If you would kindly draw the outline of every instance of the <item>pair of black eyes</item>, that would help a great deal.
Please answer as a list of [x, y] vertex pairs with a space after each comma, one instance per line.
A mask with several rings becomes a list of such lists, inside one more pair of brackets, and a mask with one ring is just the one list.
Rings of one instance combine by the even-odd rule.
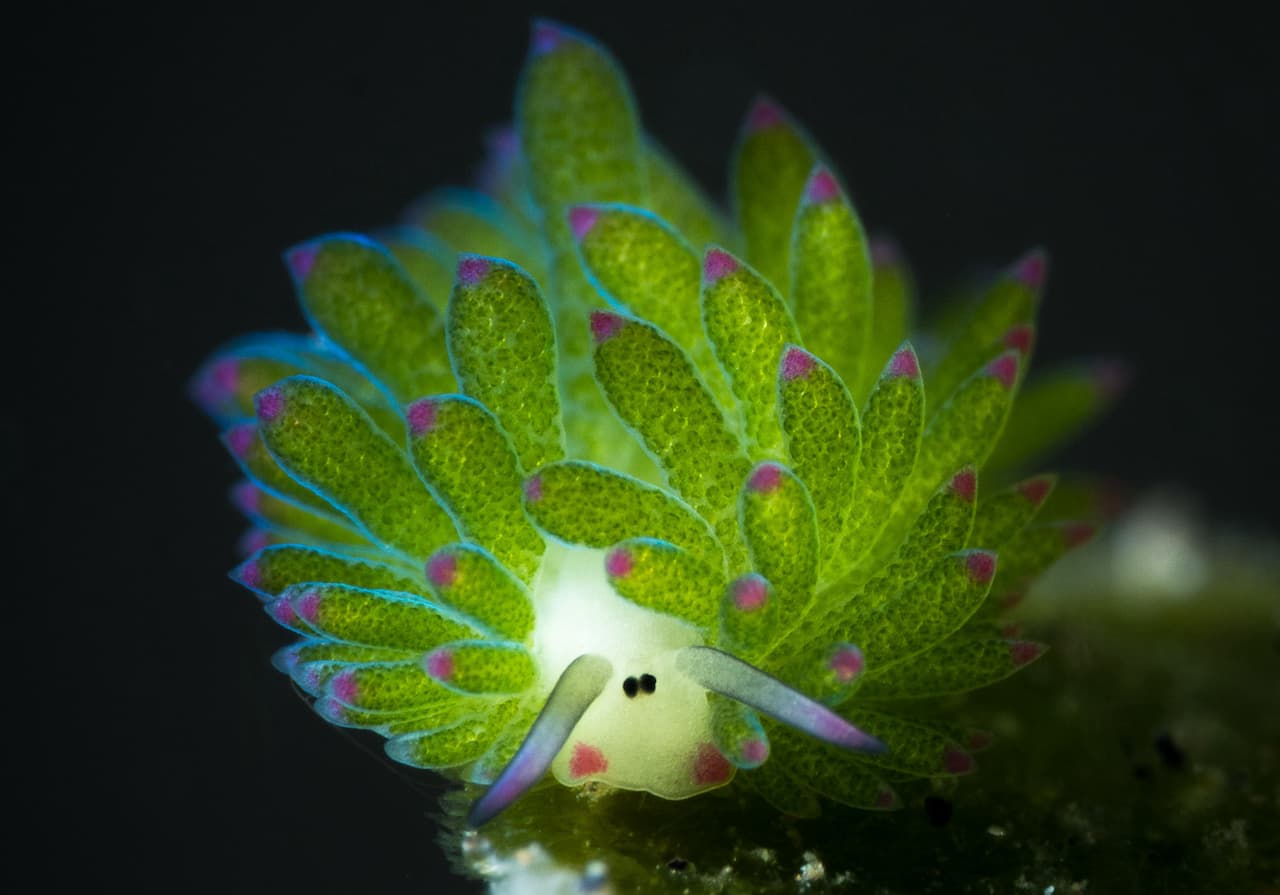
[[656, 688], [656, 679], [653, 675], [646, 673], [637, 678], [633, 676], [627, 677], [623, 683], [623, 688], [624, 692], [629, 698], [633, 698], [641, 691], [651, 694], [655, 692]]

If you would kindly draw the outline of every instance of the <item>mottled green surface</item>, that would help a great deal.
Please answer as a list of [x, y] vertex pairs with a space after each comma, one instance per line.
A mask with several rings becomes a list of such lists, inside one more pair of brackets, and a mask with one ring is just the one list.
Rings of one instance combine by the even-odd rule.
[[771, 583], [779, 613], [773, 637], [774, 644], [782, 642], [811, 609], [818, 566], [818, 533], [816, 515], [807, 488], [789, 469], [769, 462], [758, 466], [753, 472], [742, 492], [740, 509], [743, 533], [748, 546], [753, 569]]
[[431, 589], [446, 604], [478, 621], [503, 637], [522, 643], [534, 627], [534, 614], [528, 589], [486, 550], [471, 544], [447, 545], [433, 555], [427, 565]]
[[714, 627], [725, 582], [722, 572], [675, 545], [650, 538], [638, 538], [625, 541], [613, 548], [606, 563], [609, 581], [615, 591], [638, 605], [681, 618], [703, 629]]
[[367, 589], [402, 591], [425, 596], [429, 593], [420, 578], [416, 579], [391, 566], [303, 545], [275, 545], [257, 552], [232, 575], [261, 593], [275, 595], [291, 585], [309, 582], [340, 582]]
[[[460, 641], [442, 645], [427, 658], [426, 665], [431, 676], [448, 687], [466, 695], [512, 695], [521, 693], [536, 680], [537, 671], [531, 655], [520, 644], [490, 641]], [[443, 667], [439, 672], [432, 669], [437, 666]]]
[[387, 752], [396, 760], [412, 766], [427, 768], [450, 768], [475, 760], [488, 749], [497, 733], [501, 731], [516, 709], [518, 701], [510, 699], [485, 705], [482, 714], [465, 718], [451, 725], [427, 730], [417, 730], [392, 739], [386, 745]]

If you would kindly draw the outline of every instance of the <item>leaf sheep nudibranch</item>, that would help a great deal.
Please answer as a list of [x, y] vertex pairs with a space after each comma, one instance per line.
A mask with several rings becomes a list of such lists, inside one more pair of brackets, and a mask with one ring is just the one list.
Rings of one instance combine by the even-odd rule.
[[913, 334], [913, 283], [897, 249], [867, 236], [841, 177], [809, 135], [772, 99], [749, 109], [731, 165], [732, 217], [710, 201], [642, 127], [628, 85], [610, 54], [584, 34], [538, 21], [517, 94], [515, 127], [496, 140], [479, 189], [435, 192], [385, 234], [318, 236], [284, 253], [311, 334], [246, 336], [217, 351], [196, 376], [192, 393], [217, 424], [245, 479], [234, 495], [253, 525], [247, 559], [232, 573], [297, 640], [274, 658], [332, 724], [378, 732], [394, 760], [488, 787], [468, 819], [485, 824], [549, 772], [567, 787], [590, 782], [680, 800], [737, 780], [786, 813], [814, 814], [822, 798], [873, 810], [900, 806], [893, 782], [970, 773], [974, 760], [955, 728], [931, 716], [921, 699], [991, 685], [1039, 657], [1046, 647], [1002, 633], [999, 613], [1040, 571], [1093, 532], [1092, 521], [1055, 517], [1046, 501], [1057, 479], [1025, 475], [1027, 463], [1097, 414], [1114, 394], [1114, 368], [1079, 368], [1028, 379], [1036, 310], [1048, 267], [1042, 251], [1028, 253], [927, 332]]

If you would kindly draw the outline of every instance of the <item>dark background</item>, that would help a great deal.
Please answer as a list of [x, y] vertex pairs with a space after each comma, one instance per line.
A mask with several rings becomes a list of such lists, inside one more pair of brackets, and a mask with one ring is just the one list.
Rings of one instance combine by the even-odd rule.
[[[48, 319], [8, 328], [18, 407], [3, 418], [8, 520], [36, 536], [14, 565], [41, 578], [17, 600], [42, 632], [24, 666], [34, 688], [54, 682], [54, 696], [23, 700], [22, 735], [47, 757], [36, 800], [37, 831], [62, 857], [41, 865], [52, 883], [85, 876], [193, 889], [215, 886], [442, 891], [443, 862], [431, 816], [439, 781], [388, 767], [374, 738], [350, 738], [316, 720], [266, 662], [282, 639], [251, 597], [225, 579], [240, 523], [224, 498], [234, 467], [183, 391], [204, 354], [241, 331], [299, 326], [279, 252], [325, 230], [376, 228], [430, 186], [468, 179], [488, 127], [506, 118], [526, 43], [528, 15], [472, 4], [440, 14], [424, 5], [368, 10], [352, 3], [336, 13], [317, 6], [281, 15], [211, 12], [74, 14], [8, 37], [13, 142], [34, 152], [9, 171], [9, 204], [25, 234], [8, 282], [14, 302]], [[1273, 526], [1276, 497], [1271, 407], [1276, 85], [1258, 29], [1220, 9], [1150, 16], [1109, 7], [938, 12], [878, 4], [844, 21], [788, 3], [772, 13], [678, 14], [547, 4], [539, 10], [599, 36], [629, 72], [645, 122], [718, 195], [740, 116], [758, 90], [768, 90], [804, 122], [842, 168], [866, 223], [901, 240], [927, 293], [1042, 243], [1054, 254], [1039, 359], [1120, 354], [1136, 371], [1133, 388], [1116, 412], [1063, 459], [1063, 464], [1118, 473], [1137, 488], [1179, 482], [1220, 522]]]

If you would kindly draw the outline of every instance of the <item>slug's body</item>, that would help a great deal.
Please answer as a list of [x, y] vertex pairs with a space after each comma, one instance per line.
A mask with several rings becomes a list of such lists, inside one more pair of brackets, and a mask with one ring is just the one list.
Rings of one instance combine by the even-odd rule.
[[896, 807], [891, 780], [967, 773], [984, 738], [918, 714], [919, 698], [985, 686], [1033, 660], [1043, 648], [1002, 631], [996, 614], [1037, 573], [1092, 530], [1041, 510], [1054, 480], [1013, 476], [1035, 450], [1079, 425], [1101, 405], [1103, 377], [1073, 369], [1022, 388], [1045, 261], [1033, 252], [993, 282], [933, 340], [941, 350], [922, 360], [905, 339], [912, 314], [909, 277], [896, 254], [869, 246], [848, 197], [809, 139], [769, 100], [751, 109], [734, 162], [732, 225], [640, 129], [626, 84], [604, 51], [578, 34], [540, 23], [518, 96], [516, 132], [496, 141], [482, 192], [440, 192], [415, 209], [407, 226], [372, 238], [338, 233], [297, 246], [285, 255], [314, 336], [251, 336], [220, 351], [196, 378], [197, 398], [226, 428], [224, 439], [247, 476], [235, 498], [255, 524], [236, 578], [261, 596], [273, 618], [300, 637], [275, 658], [333, 723], [381, 732], [393, 759], [490, 786], [471, 812], [475, 824], [493, 816], [549, 771], [565, 786], [591, 781], [679, 800], [739, 778], [790, 814], [814, 814], [819, 794], [860, 808]]

